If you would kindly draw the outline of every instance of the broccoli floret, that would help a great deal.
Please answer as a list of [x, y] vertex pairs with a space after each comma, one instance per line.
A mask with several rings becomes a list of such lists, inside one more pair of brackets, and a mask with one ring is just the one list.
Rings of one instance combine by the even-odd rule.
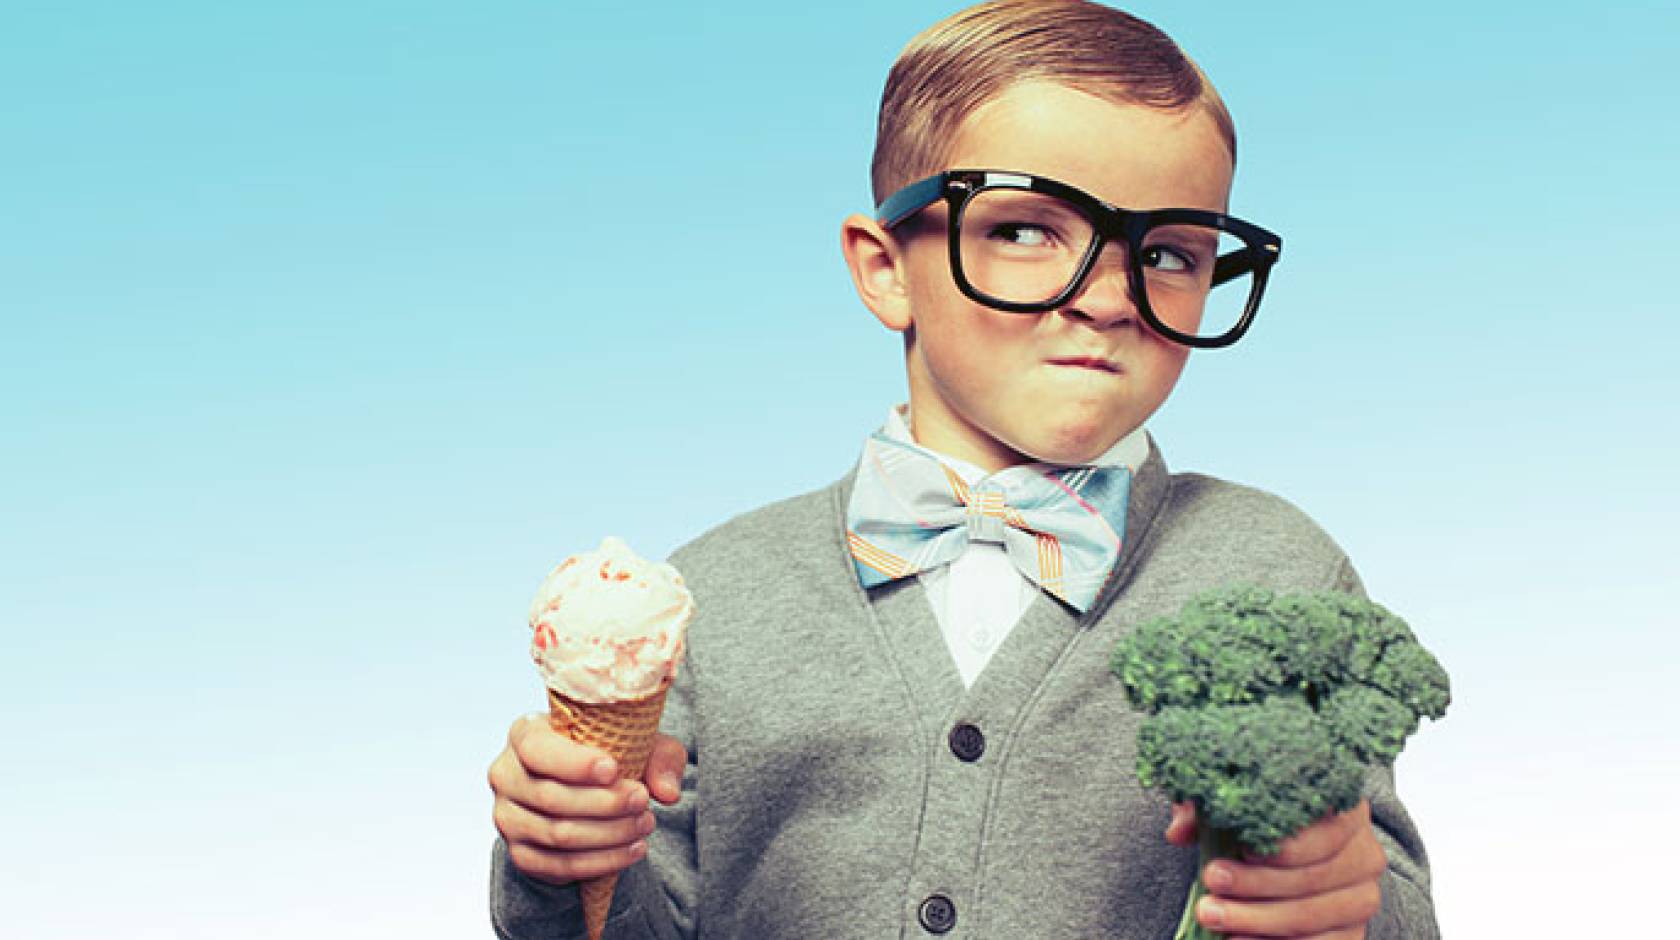
[[[1249, 585], [1235, 585], [1191, 597], [1177, 615], [1144, 622], [1119, 643], [1111, 662], [1132, 705], [1150, 714], [1139, 731], [1137, 773], [1142, 785], [1161, 788], [1173, 801], [1195, 804], [1201, 836], [1201, 870], [1216, 857], [1236, 857], [1244, 847], [1268, 855], [1287, 837], [1327, 814], [1357, 806], [1368, 766], [1391, 764], [1422, 717], [1442, 718], [1450, 698], [1447, 674], [1401, 619], [1374, 602], [1335, 592], [1284, 594]], [[1197, 879], [1175, 940], [1215, 937], [1196, 924], [1193, 911], [1204, 889]]]

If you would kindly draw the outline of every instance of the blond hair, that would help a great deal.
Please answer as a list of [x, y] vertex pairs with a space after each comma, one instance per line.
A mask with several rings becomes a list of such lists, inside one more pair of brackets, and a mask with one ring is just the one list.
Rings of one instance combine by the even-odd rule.
[[994, 0], [958, 12], [919, 34], [904, 48], [889, 73], [881, 101], [871, 175], [877, 204], [906, 184], [941, 170], [961, 123], [979, 107], [1019, 81], [1048, 80], [1118, 103], [1175, 112], [1199, 106], [1211, 114], [1235, 161], [1235, 131], [1229, 112], [1202, 71], [1158, 28], [1124, 12], [1084, 0]]

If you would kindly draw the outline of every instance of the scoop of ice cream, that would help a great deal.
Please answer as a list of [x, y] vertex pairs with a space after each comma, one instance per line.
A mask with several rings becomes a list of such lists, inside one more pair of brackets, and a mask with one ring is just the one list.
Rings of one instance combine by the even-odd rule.
[[533, 631], [531, 652], [549, 688], [575, 700], [590, 703], [626, 701], [651, 695], [674, 673], [694, 604], [680, 574], [669, 564], [642, 559], [618, 538], [606, 537], [597, 550], [569, 557], [549, 573], [533, 601], [528, 620]]

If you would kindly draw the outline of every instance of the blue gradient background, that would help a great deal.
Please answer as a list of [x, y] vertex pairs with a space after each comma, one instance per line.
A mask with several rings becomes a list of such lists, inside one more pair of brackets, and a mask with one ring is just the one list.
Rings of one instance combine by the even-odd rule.
[[[877, 0], [838, 6], [382, 3], [6, 3], [0, 27], [0, 619], [3, 641], [0, 885], [8, 937], [486, 937], [485, 880], [492, 831], [484, 772], [513, 716], [542, 704], [525, 648], [524, 606], [549, 564], [611, 532], [657, 554], [737, 512], [833, 480], [904, 388], [897, 342], [857, 302], [838, 256], [839, 219], [866, 206], [874, 105], [901, 44], [955, 5]], [[1439, 911], [1448, 936], [1590, 936], [1641, 925], [1676, 842], [1675, 662], [1675, 303], [1680, 15], [1672, 3], [1144, 4], [1131, 7], [1169, 31], [1209, 70], [1238, 119], [1241, 156], [1233, 211], [1284, 233], [1288, 249], [1256, 331], [1235, 350], [1194, 356], [1177, 393], [1150, 425], [1170, 462], [1284, 493], [1320, 521], [1353, 555], [1373, 595], [1403, 613], [1455, 674], [1455, 708], [1400, 759], [1400, 786], [1432, 850]]]

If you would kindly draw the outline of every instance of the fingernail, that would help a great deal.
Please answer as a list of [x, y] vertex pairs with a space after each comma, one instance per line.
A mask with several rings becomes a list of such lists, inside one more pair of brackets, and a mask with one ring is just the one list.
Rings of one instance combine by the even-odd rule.
[[1217, 928], [1223, 925], [1224, 910], [1221, 905], [1208, 898], [1204, 898], [1198, 906], [1198, 919], [1206, 926]]
[[1225, 866], [1216, 864], [1209, 867], [1204, 876], [1204, 883], [1208, 889], [1218, 892], [1230, 888], [1233, 882], [1233, 873]]
[[680, 793], [681, 781], [677, 775], [669, 773], [665, 773], [660, 776], [662, 786], [667, 792]]
[[645, 835], [650, 834], [655, 828], [656, 824], [655, 817], [650, 813], [645, 813], [638, 819], [638, 830], [640, 834]]
[[646, 853], [646, 842], [638, 840], [628, 847], [628, 854], [633, 858], [639, 858]]
[[603, 758], [594, 763], [593, 772], [597, 780], [603, 783], [610, 783], [617, 778], [615, 763], [609, 758]]

